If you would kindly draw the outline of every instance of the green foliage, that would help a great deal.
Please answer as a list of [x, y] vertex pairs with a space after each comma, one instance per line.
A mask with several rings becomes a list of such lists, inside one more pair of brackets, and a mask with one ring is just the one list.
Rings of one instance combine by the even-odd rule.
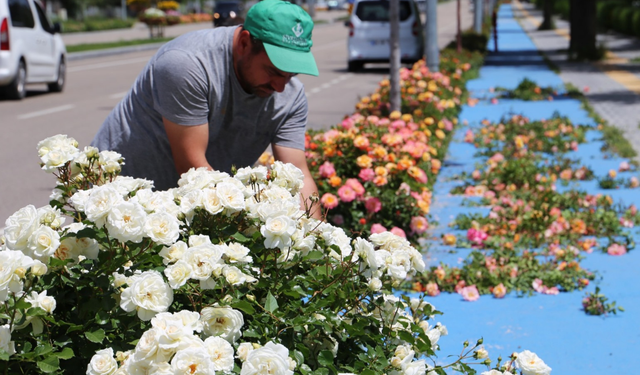
[[123, 20], [119, 18], [88, 18], [83, 21], [78, 21], [69, 19], [61, 22], [62, 29], [62, 33], [86, 32], [91, 31], [99, 31], [115, 29], [131, 28], [136, 21], [136, 19], [130, 18]]
[[585, 313], [589, 315], [596, 315], [617, 314], [618, 310], [621, 312], [625, 310], [620, 306], [616, 306], [616, 302], [608, 303], [608, 299], [605, 295], [600, 292], [600, 288], [596, 287], [594, 293], [588, 292], [584, 297], [582, 302]]

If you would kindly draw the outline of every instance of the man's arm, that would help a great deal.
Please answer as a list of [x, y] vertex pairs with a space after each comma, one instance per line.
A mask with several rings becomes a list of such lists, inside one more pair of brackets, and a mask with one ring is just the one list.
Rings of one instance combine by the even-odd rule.
[[311, 207], [311, 216], [322, 221], [322, 210], [318, 203], [312, 206], [309, 197], [319, 194], [318, 193], [317, 187], [308, 167], [305, 154], [303, 150], [280, 146], [276, 145], [272, 145], [273, 154], [275, 159], [285, 163], [291, 163], [302, 171], [304, 175], [304, 185], [301, 191], [302, 199], [301, 206], [304, 211], [305, 207]]
[[183, 174], [191, 168], [205, 167], [212, 169], [206, 158], [206, 152], [209, 136], [208, 124], [197, 125], [193, 126], [182, 126], [163, 118], [163, 121], [170, 145], [176, 169], [179, 175]]

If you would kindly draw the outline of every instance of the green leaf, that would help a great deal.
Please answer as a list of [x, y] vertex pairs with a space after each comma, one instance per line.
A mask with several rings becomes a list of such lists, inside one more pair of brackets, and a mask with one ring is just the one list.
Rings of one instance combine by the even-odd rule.
[[67, 347], [68, 348], [65, 348], [61, 351], [53, 354], [60, 359], [65, 359], [63, 360], [69, 359], [74, 357], [74, 353], [72, 349]]
[[278, 304], [276, 298], [272, 295], [270, 291], [269, 290], [266, 300], [265, 305], [265, 309], [270, 312], [274, 312], [278, 308]]
[[251, 315], [255, 314], [255, 310], [251, 304], [248, 301], [244, 300], [240, 300], [230, 305], [234, 308], [240, 310], [245, 313], [249, 315]]
[[334, 362], [333, 352], [326, 350], [319, 352], [318, 361], [318, 363], [323, 366], [332, 366]]
[[105, 332], [102, 328], [92, 332], [85, 332], [85, 337], [90, 341], [96, 343], [102, 343], [105, 337]]
[[10, 356], [9, 355], [5, 350], [1, 349], [0, 350], [0, 361], [9, 361]]
[[50, 345], [46, 344], [44, 345], [40, 345], [36, 347], [35, 351], [35, 355], [39, 356], [50, 353], [52, 350], [53, 352], [53, 347]]
[[238, 232], [232, 235], [231, 236], [231, 237], [240, 243], [244, 243], [250, 241], [250, 239]]
[[50, 373], [54, 372], [59, 369], [59, 361], [58, 357], [54, 356], [50, 356], [42, 360], [37, 362], [37, 365], [40, 370], [45, 373]]

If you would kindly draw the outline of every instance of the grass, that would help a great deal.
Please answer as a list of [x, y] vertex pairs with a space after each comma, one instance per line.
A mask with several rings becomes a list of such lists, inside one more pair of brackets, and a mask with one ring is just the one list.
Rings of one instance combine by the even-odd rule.
[[84, 44], [70, 45], [66, 47], [68, 53], [89, 51], [105, 49], [124, 47], [141, 45], [150, 44], [163, 43], [172, 40], [173, 38], [168, 37], [166, 38], [151, 38], [134, 40], [113, 42], [102, 43]]

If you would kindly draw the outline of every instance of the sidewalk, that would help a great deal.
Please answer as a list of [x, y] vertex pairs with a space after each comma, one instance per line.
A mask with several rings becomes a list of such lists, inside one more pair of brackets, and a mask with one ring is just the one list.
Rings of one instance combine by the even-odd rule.
[[[146, 24], [137, 22], [132, 28], [90, 32], [62, 34], [62, 38], [66, 46], [82, 44], [104, 43], [113, 42], [146, 39], [150, 37], [149, 29]], [[164, 43], [151, 43], [141, 45], [82, 52], [71, 53], [67, 56], [70, 61], [82, 59], [138, 51], [158, 49]], [[166, 27], [164, 30], [164, 37], [176, 37], [189, 32], [199, 30], [212, 28], [212, 22], [203, 22], [199, 23], [181, 24]], [[347, 15], [347, 11], [341, 10], [333, 11], [317, 11], [315, 19], [317, 23], [316, 27], [322, 27], [323, 24], [331, 23]]]
[[[567, 292], [552, 296], [540, 294], [519, 298], [512, 292], [502, 299], [484, 296], [473, 302], [465, 302], [459, 294], [443, 293], [427, 300], [445, 314], [438, 319], [447, 327], [450, 334], [439, 341], [446, 352], [467, 340], [472, 343], [481, 336], [492, 360], [501, 355], [505, 361], [514, 351], [530, 350], [536, 353], [553, 369], [552, 374], [562, 375], [609, 374], [638, 374], [634, 355], [640, 338], [637, 327], [640, 317], [640, 291], [634, 287], [640, 253], [637, 249], [617, 258], [600, 252], [589, 253], [580, 265], [601, 276], [602, 280], [592, 283], [583, 291]], [[451, 189], [463, 183], [459, 176], [465, 171], [469, 176], [479, 163], [486, 165], [486, 158], [475, 156], [476, 148], [463, 140], [467, 129], [480, 130], [484, 119], [497, 123], [506, 116], [521, 114], [534, 121], [551, 118], [555, 112], [570, 118], [572, 123], [590, 126], [587, 136], [588, 141], [570, 156], [593, 170], [597, 177], [606, 176], [609, 169], [617, 167], [623, 159], [607, 157], [601, 152], [601, 133], [595, 130], [597, 125], [581, 107], [580, 101], [568, 98], [537, 102], [501, 99], [495, 104], [488, 99], [491, 89], [497, 86], [513, 89], [526, 77], [541, 86], [561, 86], [568, 73], [556, 74], [548, 68], [538, 50], [547, 47], [541, 36], [530, 38], [519, 24], [517, 5], [502, 5], [498, 15], [499, 53], [489, 53], [479, 78], [468, 83], [471, 96], [481, 100], [474, 106], [464, 106], [459, 118], [461, 123], [468, 122], [468, 127], [461, 127], [455, 134], [435, 186], [431, 213], [436, 224], [425, 244], [428, 250], [425, 260], [429, 268], [442, 263], [458, 267], [471, 249], [443, 245], [440, 235], [447, 233], [466, 236], [466, 231], [455, 231], [449, 226], [460, 213], [488, 215], [490, 208], [483, 206], [470, 207], [463, 196], [450, 194]], [[597, 283], [608, 298], [627, 309], [622, 314], [604, 317], [590, 316], [581, 311], [581, 301], [586, 292], [593, 292]], [[611, 91], [605, 84], [608, 77], [596, 68], [591, 69], [589, 64], [569, 65], [575, 85], [589, 85], [597, 94], [589, 98], [594, 102]], [[574, 186], [593, 195], [601, 193], [610, 195], [615, 203], [640, 205], [640, 197], [634, 189], [601, 190], [595, 181], [583, 181], [567, 187], [558, 184], [558, 192]], [[631, 110], [632, 103], [618, 103], [607, 96], [610, 105], [617, 105], [618, 111]], [[618, 85], [619, 95], [636, 95]], [[640, 238], [637, 229], [631, 229], [635, 242], [639, 244]], [[630, 122], [634, 119], [621, 113], [620, 117]], [[547, 35], [550, 44], [555, 40], [553, 35]], [[489, 42], [489, 50], [494, 51], [494, 44]]]
[[[609, 51], [608, 59], [599, 63], [578, 63], [568, 61], [566, 52], [569, 46], [569, 22], [559, 19], [555, 20], [556, 30], [542, 31], [537, 30], [542, 20], [542, 13], [531, 4], [514, 0], [514, 15], [540, 51], [559, 67], [561, 80], [566, 83], [571, 83], [579, 89], [589, 88], [585, 95], [597, 113], [611, 125], [617, 127], [623, 131], [626, 137], [640, 155], [640, 93], [640, 63], [633, 63], [628, 60], [640, 57], [640, 39], [612, 32], [598, 35], [598, 42], [603, 43]], [[640, 162], [640, 156], [635, 159]]]

